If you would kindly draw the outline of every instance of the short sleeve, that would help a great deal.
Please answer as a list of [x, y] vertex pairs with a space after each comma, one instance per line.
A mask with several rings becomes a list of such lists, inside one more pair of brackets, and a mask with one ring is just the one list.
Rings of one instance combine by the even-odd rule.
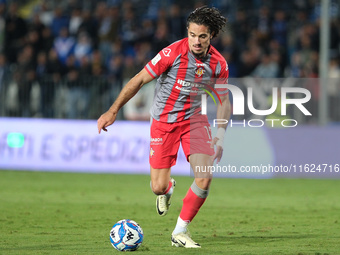
[[150, 75], [154, 78], [158, 77], [159, 76], [163, 73], [170, 67], [172, 66], [173, 61], [173, 57], [171, 53], [171, 48], [165, 48], [157, 54], [153, 59], [149, 61], [145, 67], [145, 68]]

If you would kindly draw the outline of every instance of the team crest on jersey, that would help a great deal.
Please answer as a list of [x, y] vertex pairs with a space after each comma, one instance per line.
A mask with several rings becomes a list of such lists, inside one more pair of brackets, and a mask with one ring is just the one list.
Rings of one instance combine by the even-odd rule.
[[202, 67], [198, 67], [195, 72], [195, 74], [199, 77], [201, 77], [205, 72], [204, 68]]
[[154, 151], [152, 147], [150, 150], [150, 156], [151, 158], [154, 154]]
[[168, 57], [170, 56], [171, 49], [167, 48], [166, 48], [162, 50], [163, 54]]

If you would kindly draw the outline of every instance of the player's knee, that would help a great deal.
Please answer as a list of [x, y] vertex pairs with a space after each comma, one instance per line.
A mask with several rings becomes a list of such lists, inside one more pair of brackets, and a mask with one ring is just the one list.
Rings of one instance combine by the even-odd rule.
[[163, 195], [165, 192], [167, 188], [167, 184], [159, 183], [155, 182], [151, 182], [151, 188], [154, 194], [155, 193], [157, 195]]
[[200, 188], [204, 190], [208, 190], [210, 186], [211, 182], [212, 179], [210, 178], [196, 178], [195, 181], [196, 181], [196, 185]]

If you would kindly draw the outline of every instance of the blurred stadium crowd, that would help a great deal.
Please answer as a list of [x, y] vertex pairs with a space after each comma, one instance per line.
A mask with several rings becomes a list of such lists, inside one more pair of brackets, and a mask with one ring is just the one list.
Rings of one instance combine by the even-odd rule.
[[[212, 0], [208, 1], [150, 0], [115, 0], [97, 1], [93, 0], [33, 1], [24, 0], [18, 1], [0, 0], [0, 116], [88, 119], [95, 119], [109, 107], [127, 80], [137, 73], [160, 50], [171, 43], [186, 36], [186, 18], [189, 12], [201, 5], [216, 6], [229, 20], [227, 29], [217, 38], [213, 40], [213, 45], [223, 54], [229, 65], [230, 77], [279, 78], [289, 77], [304, 78], [318, 78], [320, 2], [313, 0], [288, 0], [284, 1], [254, 0]], [[331, 5], [330, 50], [329, 77], [340, 80], [339, 58], [340, 54], [340, 0], [332, 0]], [[122, 112], [120, 119], [148, 119], [147, 108], [152, 97], [152, 84], [133, 101], [134, 106]], [[328, 88], [330, 106], [339, 108], [340, 90], [338, 81]], [[332, 111], [331, 117], [335, 122], [340, 120], [338, 111]], [[317, 87], [312, 94], [317, 102], [318, 93]]]

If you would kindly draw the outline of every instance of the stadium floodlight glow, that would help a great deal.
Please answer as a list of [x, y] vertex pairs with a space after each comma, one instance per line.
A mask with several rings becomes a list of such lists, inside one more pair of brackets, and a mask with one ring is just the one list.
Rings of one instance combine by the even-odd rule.
[[25, 138], [24, 134], [20, 133], [12, 132], [7, 134], [7, 143], [8, 147], [13, 148], [19, 148], [23, 147], [25, 142]]

